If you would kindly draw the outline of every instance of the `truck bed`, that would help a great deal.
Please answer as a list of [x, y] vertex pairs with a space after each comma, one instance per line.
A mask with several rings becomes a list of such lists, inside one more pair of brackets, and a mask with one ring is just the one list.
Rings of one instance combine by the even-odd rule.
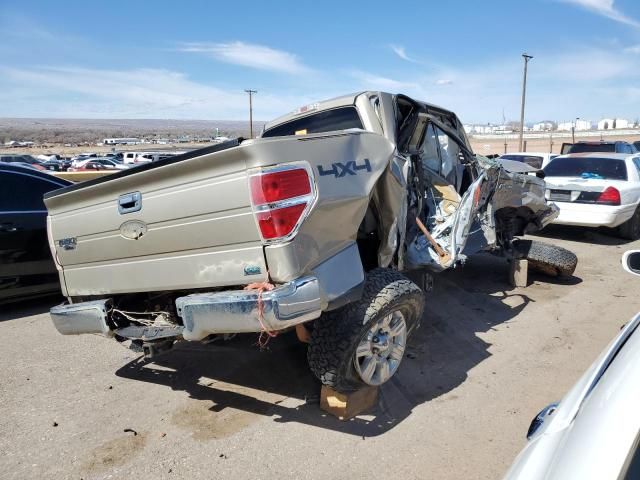
[[[67, 296], [81, 296], [150, 291], [212, 287], [247, 283], [247, 272], [253, 282], [266, 279], [266, 268], [261, 240], [251, 209], [248, 187], [246, 162], [238, 153], [238, 141], [228, 144], [192, 152], [182, 156], [120, 172], [111, 176], [72, 186], [53, 192], [44, 199], [49, 211], [48, 227], [57, 263], [62, 269], [62, 284]], [[123, 214], [118, 203], [131, 194], [140, 194], [140, 210]], [[250, 273], [245, 270], [247, 264], [252, 266]]]

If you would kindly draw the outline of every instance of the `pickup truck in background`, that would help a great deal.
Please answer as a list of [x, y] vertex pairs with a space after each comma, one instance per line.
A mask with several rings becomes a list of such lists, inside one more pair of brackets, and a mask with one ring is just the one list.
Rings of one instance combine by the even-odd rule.
[[574, 143], [563, 143], [562, 145], [560, 154], [563, 155], [577, 153], [590, 153], [597, 152], [633, 154], [639, 152], [636, 145], [639, 142], [631, 143], [624, 141], [601, 141], [581, 141]]
[[394, 375], [403, 357], [408, 337], [421, 321], [425, 290], [430, 285], [431, 275], [465, 261], [468, 255], [485, 250], [513, 258], [529, 257], [530, 265], [554, 275], [572, 275], [577, 259], [565, 249], [516, 238], [545, 226], [559, 214], [556, 206], [545, 201], [545, 180], [526, 173], [538, 171], [521, 162], [502, 163], [473, 154], [459, 118], [452, 112], [402, 95], [368, 91], [309, 105], [266, 124], [259, 139], [238, 139], [149, 163], [47, 194], [49, 240], [68, 302], [51, 310], [52, 321], [62, 334], [100, 333], [139, 346], [150, 356], [171, 347], [177, 340], [200, 341], [218, 335], [254, 332], [271, 336], [292, 328], [307, 342], [310, 368], [323, 383], [341, 391], [382, 384]]

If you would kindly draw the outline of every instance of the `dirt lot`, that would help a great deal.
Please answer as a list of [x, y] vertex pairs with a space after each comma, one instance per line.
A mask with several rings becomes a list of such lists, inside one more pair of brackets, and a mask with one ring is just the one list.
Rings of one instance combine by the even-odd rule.
[[382, 478], [499, 479], [522, 446], [529, 421], [540, 408], [560, 397], [640, 306], [638, 282], [622, 271], [619, 258], [627, 248], [640, 248], [640, 242], [628, 244], [601, 232], [556, 228], [547, 233], [548, 240], [574, 250], [580, 258], [575, 278], [556, 282], [533, 274], [529, 288], [515, 289], [506, 285], [507, 265], [504, 260], [484, 255], [473, 257], [465, 267], [438, 276], [421, 328], [410, 343], [409, 354], [396, 377], [383, 387], [376, 411], [343, 424], [318, 409], [318, 386], [305, 366], [305, 348], [290, 337], [272, 340], [270, 352], [259, 352], [252, 336], [221, 345], [184, 344], [152, 363], [141, 362], [137, 354], [99, 336], [63, 337], [56, 333], [46, 313], [53, 300], [2, 308], [0, 323], [2, 372], [0, 376], [0, 479], [187, 478]]
[[[479, 154], [485, 155], [494, 154], [504, 154], [506, 145], [506, 153], [519, 152], [519, 142], [518, 138], [506, 138], [498, 136], [494, 136], [491, 138], [484, 138], [470, 137], [470, 142], [474, 151]], [[571, 137], [567, 134], [560, 136], [556, 131], [551, 134], [546, 134], [546, 138], [528, 138], [525, 134], [526, 147], [526, 151], [531, 152], [547, 152], [560, 153], [563, 142], [571, 143]], [[640, 140], [640, 133], [635, 135], [608, 135], [603, 137], [593, 136], [584, 136], [577, 133], [575, 137], [576, 141], [598, 141], [602, 139], [606, 141], [610, 141], [619, 140], [631, 143]]]
[[[36, 155], [43, 154], [59, 154], [65, 156], [71, 156], [86, 152], [107, 153], [111, 152], [114, 147], [110, 146], [89, 146], [67, 147], [58, 145], [50, 147], [40, 147], [4, 149], [7, 153]], [[505, 153], [505, 141], [507, 144], [506, 151], [510, 153], [519, 151], [518, 138], [507, 138], [496, 136], [489, 138], [479, 138], [471, 136], [469, 139], [474, 152], [484, 155]], [[563, 142], [571, 142], [571, 138], [566, 134], [561, 137], [555, 132], [555, 136], [540, 138], [525, 138], [527, 143], [526, 150], [530, 152], [548, 152], [559, 153]], [[116, 151], [177, 151], [197, 149], [211, 145], [204, 143], [178, 143], [167, 145], [145, 144], [128, 146], [120, 145], [115, 147]], [[630, 142], [640, 140], [640, 133], [636, 135], [614, 135], [602, 137], [606, 140], [620, 140]], [[578, 133], [575, 141], [598, 141], [601, 137], [583, 136]]]

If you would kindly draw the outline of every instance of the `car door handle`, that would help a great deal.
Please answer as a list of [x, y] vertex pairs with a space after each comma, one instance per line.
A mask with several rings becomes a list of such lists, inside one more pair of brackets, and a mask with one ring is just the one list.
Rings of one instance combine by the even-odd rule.
[[141, 210], [142, 204], [141, 192], [133, 192], [125, 194], [119, 196], [118, 201], [118, 210], [120, 214], [125, 214], [135, 212]]
[[0, 232], [5, 232], [10, 233], [18, 231], [20, 229], [12, 223], [3, 223], [1, 224], [0, 225]]

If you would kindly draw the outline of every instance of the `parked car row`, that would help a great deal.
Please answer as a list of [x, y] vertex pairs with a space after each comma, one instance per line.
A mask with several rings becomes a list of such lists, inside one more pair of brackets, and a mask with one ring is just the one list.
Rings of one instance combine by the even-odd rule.
[[83, 171], [110, 170], [125, 170], [131, 167], [130, 165], [126, 165], [112, 157], [98, 157], [96, 158], [91, 158], [79, 161], [76, 162], [74, 166], [69, 167], [68, 171], [72, 172]]
[[25, 166], [37, 170], [58, 172], [71, 171], [122, 170], [138, 164], [157, 161], [186, 152], [119, 152], [106, 154], [88, 153], [82, 153], [70, 158], [63, 158], [57, 155], [40, 155], [36, 157], [26, 154], [0, 154], [0, 162]]
[[185, 153], [184, 151], [180, 151], [164, 152], [127, 152], [123, 154], [123, 163], [127, 164], [146, 163], [160, 160], [181, 154]]
[[605, 227], [616, 229], [620, 237], [631, 240], [640, 239], [640, 153], [634, 144], [618, 141], [613, 142], [602, 141], [600, 142], [579, 142], [564, 148], [568, 153], [561, 155], [546, 153], [522, 152], [500, 155], [500, 160], [518, 161], [542, 171], [546, 184], [546, 198], [560, 207], [560, 214], [552, 223], [564, 225], [591, 227]]

